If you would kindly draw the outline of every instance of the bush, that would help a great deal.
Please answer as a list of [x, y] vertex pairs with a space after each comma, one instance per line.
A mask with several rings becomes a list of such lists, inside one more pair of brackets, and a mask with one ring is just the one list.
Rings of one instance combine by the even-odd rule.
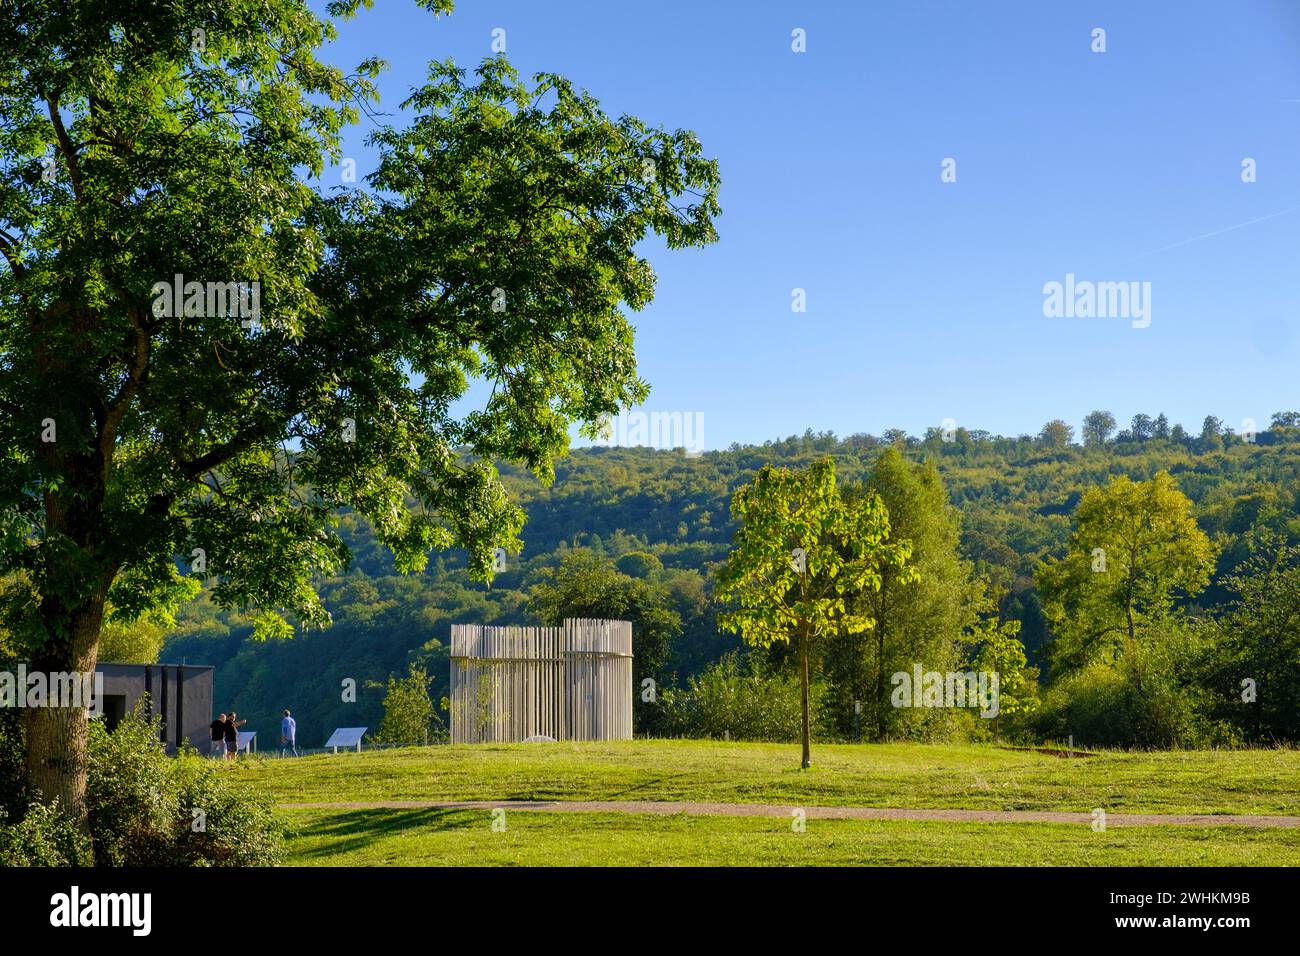
[[[124, 718], [110, 735], [100, 720], [90, 721], [87, 796], [89, 838], [64, 815], [39, 803], [0, 810], [0, 866], [58, 866], [94, 864], [108, 866], [262, 866], [279, 864], [283, 855], [283, 829], [274, 816], [269, 800], [230, 783], [219, 766], [190, 750], [169, 758], [159, 742], [158, 723], [143, 718], [138, 712]], [[0, 752], [9, 741], [0, 738]]]
[[[700, 675], [691, 677], [686, 689], [666, 689], [661, 695], [665, 725], [670, 735], [697, 738], [729, 738], [737, 740], [788, 742], [801, 740], [802, 715], [799, 678], [791, 676], [768, 676], [754, 672], [733, 653], [706, 668]], [[826, 713], [827, 688], [819, 679], [810, 685], [810, 712], [815, 738], [830, 739], [835, 735]]]
[[103, 721], [91, 720], [89, 727], [89, 762], [87, 788], [88, 822], [93, 835], [96, 864], [112, 866], [167, 866], [172, 841], [171, 832], [178, 811], [175, 790], [171, 783], [171, 762], [160, 745], [157, 725], [136, 713], [122, 720], [112, 734], [106, 730]]
[[172, 775], [177, 787], [179, 802], [178, 826], [175, 831], [173, 865], [198, 866], [267, 866], [281, 863], [283, 856], [283, 827], [275, 820], [271, 799], [231, 784], [219, 768], [192, 749], [174, 758]]
[[91, 723], [88, 793], [89, 817], [97, 863], [118, 866], [241, 866], [278, 864], [283, 853], [283, 832], [267, 800], [231, 784], [216, 765], [189, 749], [170, 759], [158, 741], [158, 724], [136, 714], [126, 717], [110, 735], [99, 720]]
[[1123, 674], [1106, 664], [1094, 664], [1060, 678], [1047, 691], [1034, 721], [1040, 738], [1051, 741], [1063, 741], [1072, 735], [1077, 743], [1083, 745], [1131, 745], [1135, 737], [1129, 697], [1130, 691]]
[[90, 839], [78, 831], [72, 821], [57, 811], [41, 804], [33, 804], [17, 824], [8, 825], [6, 813], [0, 810], [0, 867], [58, 867], [84, 865], [92, 861]]
[[1200, 634], [1195, 628], [1167, 626], [1150, 630], [1131, 655], [1112, 662], [1097, 661], [1062, 677], [1048, 690], [1034, 722], [1041, 737], [1062, 742], [1072, 734], [1079, 744], [1158, 749], [1227, 746], [1237, 743], [1229, 727], [1207, 720], [1208, 693], [1195, 683], [1192, 671], [1200, 651]]

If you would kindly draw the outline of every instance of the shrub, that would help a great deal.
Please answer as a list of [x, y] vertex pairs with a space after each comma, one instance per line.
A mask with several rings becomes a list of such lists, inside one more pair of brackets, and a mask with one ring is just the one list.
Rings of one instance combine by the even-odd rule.
[[[701, 674], [690, 678], [686, 689], [667, 689], [661, 693], [665, 725], [671, 735], [688, 737], [787, 742], [798, 741], [801, 736], [800, 680], [795, 676], [756, 674], [732, 652], [706, 668]], [[829, 739], [835, 735], [826, 716], [826, 685], [815, 679], [810, 687], [810, 713], [816, 738]]]
[[65, 815], [36, 803], [19, 811], [0, 809], [0, 866], [58, 866], [94, 863], [109, 866], [247, 866], [279, 864], [283, 855], [283, 828], [275, 818], [269, 800], [232, 783], [218, 766], [189, 750], [168, 758], [159, 740], [158, 725], [135, 712], [122, 720], [111, 734], [98, 719], [90, 722], [87, 798], [89, 837], [81, 833]]
[[1035, 721], [1039, 737], [1052, 741], [1063, 741], [1072, 735], [1077, 743], [1085, 745], [1117, 745], [1132, 744], [1133, 728], [1130, 712], [1129, 691], [1124, 675], [1106, 664], [1094, 664], [1060, 678], [1046, 692]]
[[13, 825], [7, 823], [7, 814], [0, 810], [0, 867], [55, 867], [85, 865], [92, 861], [90, 841], [66, 816], [53, 809], [38, 803], [30, 806], [20, 821]]
[[160, 744], [157, 724], [135, 713], [123, 719], [111, 734], [101, 720], [92, 720], [89, 727], [87, 799], [89, 824], [94, 840], [96, 864], [112, 866], [147, 866], [166, 865], [170, 855], [171, 833], [178, 811], [175, 789], [171, 784], [171, 762]]
[[219, 768], [192, 749], [177, 756], [173, 762], [172, 777], [177, 789], [179, 809], [174, 836], [173, 865], [200, 866], [267, 866], [281, 863], [283, 856], [283, 828], [274, 817], [272, 798], [250, 792], [231, 783]]
[[123, 866], [228, 866], [275, 865], [282, 857], [283, 831], [273, 814], [269, 801], [229, 782], [220, 768], [190, 749], [168, 758], [158, 740], [158, 724], [135, 713], [122, 720], [110, 735], [99, 720], [91, 723], [88, 799], [90, 824], [97, 863]]
[[1194, 683], [1191, 672], [1199, 652], [1200, 636], [1194, 628], [1168, 626], [1152, 629], [1134, 649], [1133, 655], [1112, 662], [1096, 661], [1057, 680], [1048, 691], [1034, 723], [1041, 737], [1061, 741], [1073, 734], [1076, 743], [1158, 749], [1231, 745], [1236, 743], [1229, 728], [1205, 719], [1209, 695]]

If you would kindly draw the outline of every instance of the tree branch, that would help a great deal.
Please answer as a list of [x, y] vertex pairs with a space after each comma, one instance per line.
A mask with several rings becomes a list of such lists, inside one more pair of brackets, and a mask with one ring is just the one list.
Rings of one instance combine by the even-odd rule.
[[58, 101], [61, 90], [46, 97], [47, 108], [58, 142], [67, 162], [74, 195], [79, 203], [84, 201], [81, 172], [76, 147], [66, 130], [59, 112]]

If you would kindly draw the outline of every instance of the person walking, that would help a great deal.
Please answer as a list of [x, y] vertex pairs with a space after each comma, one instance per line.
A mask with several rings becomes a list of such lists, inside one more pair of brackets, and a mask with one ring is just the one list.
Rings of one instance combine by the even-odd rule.
[[281, 744], [280, 755], [284, 757], [286, 749], [295, 756], [299, 756], [296, 746], [296, 723], [289, 709], [285, 709], [283, 713], [280, 742]]

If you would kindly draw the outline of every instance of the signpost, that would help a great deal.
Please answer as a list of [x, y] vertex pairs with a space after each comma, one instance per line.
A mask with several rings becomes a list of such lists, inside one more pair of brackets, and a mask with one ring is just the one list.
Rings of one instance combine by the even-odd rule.
[[346, 748], [354, 746], [357, 752], [361, 751], [362, 738], [367, 731], [368, 727], [356, 727], [352, 728], [336, 728], [324, 746], [333, 748], [333, 752], [337, 754], [339, 746]]

